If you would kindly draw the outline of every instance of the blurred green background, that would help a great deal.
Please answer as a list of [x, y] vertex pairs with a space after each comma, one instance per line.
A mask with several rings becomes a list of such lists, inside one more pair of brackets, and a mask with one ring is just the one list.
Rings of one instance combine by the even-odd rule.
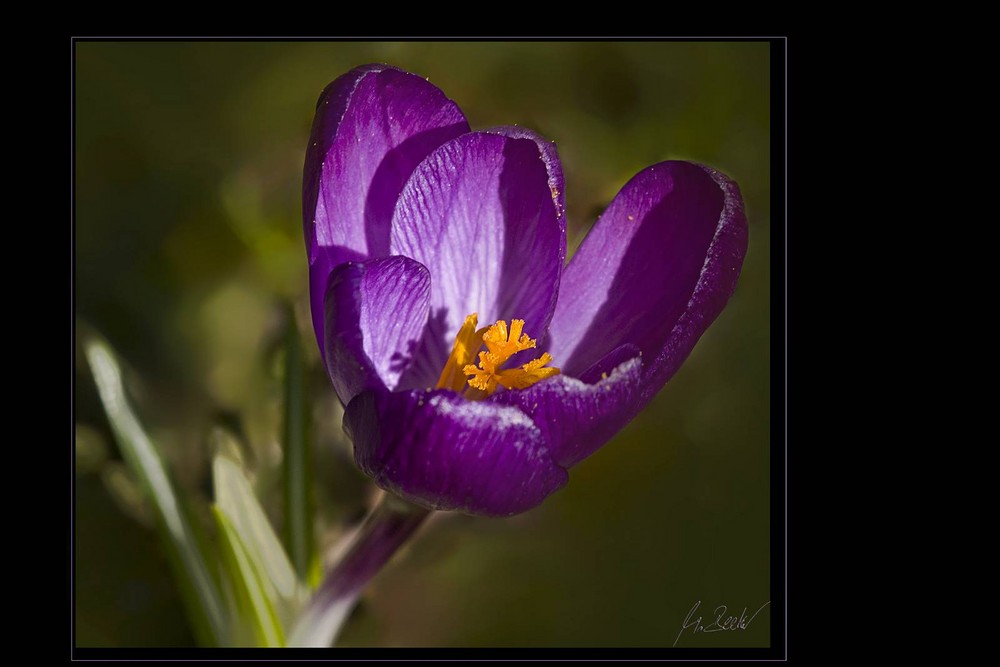
[[[302, 163], [316, 98], [327, 83], [355, 65], [382, 60], [428, 77], [463, 108], [473, 128], [518, 123], [556, 140], [564, 166], [571, 252], [620, 187], [639, 169], [664, 159], [689, 159], [718, 167], [740, 183], [750, 222], [750, 246], [736, 295], [680, 371], [641, 415], [598, 453], [574, 469], [568, 486], [531, 512], [504, 521], [440, 513], [374, 582], [340, 638], [344, 646], [670, 646], [692, 604], [754, 610], [770, 599], [770, 450], [769, 45], [762, 43], [76, 43], [76, 315], [103, 333], [128, 364], [128, 385], [144, 423], [202, 518], [211, 496], [209, 428], [220, 421], [242, 431], [258, 494], [280, 532], [281, 398], [277, 348], [285, 302], [293, 301], [310, 359], [319, 529], [325, 546], [360, 518], [373, 495], [340, 430], [341, 411], [320, 366], [308, 319], [307, 272], [299, 211]], [[76, 637], [78, 646], [172, 646], [194, 644], [149, 512], [117, 452], [89, 375], [81, 364], [76, 372]], [[768, 646], [771, 614], [768, 607], [746, 631], [683, 636], [677, 646]]]

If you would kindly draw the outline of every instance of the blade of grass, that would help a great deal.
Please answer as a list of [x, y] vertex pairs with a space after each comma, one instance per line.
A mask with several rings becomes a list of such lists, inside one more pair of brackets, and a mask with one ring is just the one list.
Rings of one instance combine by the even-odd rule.
[[234, 594], [237, 610], [242, 619], [242, 626], [250, 628], [254, 641], [254, 646], [267, 647], [281, 647], [285, 645], [285, 638], [283, 628], [269, 594], [266, 575], [262, 573], [236, 528], [219, 505], [213, 505], [212, 509], [218, 526], [223, 548], [223, 558], [226, 564], [225, 571], [228, 575]]
[[164, 464], [152, 442], [143, 429], [128, 402], [122, 380], [120, 367], [111, 348], [95, 336], [84, 334], [82, 340], [85, 355], [92, 371], [102, 403], [125, 461], [154, 505], [170, 560], [181, 589], [195, 633], [204, 645], [223, 646], [227, 639], [227, 619], [218, 588], [210, 573], [198, 544], [196, 536], [171, 483]]
[[305, 381], [306, 374], [300, 335], [293, 310], [289, 308], [284, 343], [284, 441], [283, 478], [285, 517], [283, 536], [286, 547], [299, 579], [310, 584], [314, 589], [319, 583], [318, 555], [315, 551], [313, 529], [313, 493], [312, 454], [308, 439], [308, 416]]
[[283, 625], [291, 623], [307, 594], [299, 582], [288, 558], [257, 499], [252, 487], [239, 465], [224, 454], [217, 454], [213, 466], [216, 506], [225, 516], [241, 540], [247, 556], [260, 576], [261, 586]]

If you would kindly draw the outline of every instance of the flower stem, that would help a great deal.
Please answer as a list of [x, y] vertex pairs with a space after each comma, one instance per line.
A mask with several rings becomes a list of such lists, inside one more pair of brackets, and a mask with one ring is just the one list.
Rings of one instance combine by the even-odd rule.
[[385, 492], [381, 499], [370, 511], [346, 552], [327, 575], [293, 628], [287, 645], [295, 647], [330, 647], [363, 589], [430, 514], [428, 510], [409, 504]]

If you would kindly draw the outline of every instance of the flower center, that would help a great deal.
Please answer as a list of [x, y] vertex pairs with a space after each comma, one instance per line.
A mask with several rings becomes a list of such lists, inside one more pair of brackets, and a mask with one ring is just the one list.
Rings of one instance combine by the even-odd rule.
[[[536, 347], [536, 341], [522, 333], [524, 320], [512, 319], [509, 332], [506, 321], [500, 320], [490, 326], [477, 329], [478, 315], [474, 313], [466, 317], [456, 337], [453, 349], [439, 378], [436, 388], [445, 388], [460, 392], [468, 385], [464, 396], [475, 401], [490, 396], [500, 386], [510, 389], [524, 389], [542, 380], [558, 374], [560, 369], [546, 366], [553, 360], [548, 352], [518, 368], [500, 369], [517, 352]], [[487, 350], [479, 353], [478, 367], [471, 362], [484, 343]]]

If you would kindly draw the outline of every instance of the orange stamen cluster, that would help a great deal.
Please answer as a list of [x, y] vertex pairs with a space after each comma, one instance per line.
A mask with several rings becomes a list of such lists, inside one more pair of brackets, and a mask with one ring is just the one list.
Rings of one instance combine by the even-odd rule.
[[[490, 326], [477, 330], [478, 315], [474, 313], [467, 317], [456, 338], [453, 350], [440, 376], [437, 387], [461, 391], [467, 382], [470, 388], [465, 393], [466, 397], [473, 399], [485, 398], [495, 392], [500, 385], [508, 389], [525, 389], [542, 380], [558, 374], [560, 369], [546, 366], [553, 360], [550, 354], [544, 353], [536, 359], [512, 369], [501, 369], [503, 365], [516, 353], [536, 347], [536, 341], [523, 333], [524, 320], [512, 319], [509, 332], [506, 321], [501, 320]], [[488, 350], [479, 353], [479, 366], [472, 363], [474, 356], [483, 343]]]
[[481, 348], [483, 336], [487, 332], [488, 326], [477, 330], [478, 314], [474, 313], [466, 317], [456, 337], [453, 349], [444, 367], [435, 388], [446, 388], [460, 393], [465, 387], [467, 382], [463, 369], [474, 359], [476, 352]]

